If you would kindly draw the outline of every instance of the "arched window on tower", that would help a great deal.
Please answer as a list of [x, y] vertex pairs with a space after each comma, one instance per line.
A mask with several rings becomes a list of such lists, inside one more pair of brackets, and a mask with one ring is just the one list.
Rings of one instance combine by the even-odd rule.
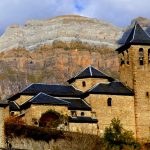
[[124, 53], [122, 53], [121, 56], [120, 65], [123, 66], [121, 65], [125, 64], [124, 55]]
[[129, 53], [127, 49], [127, 63], [129, 66]]
[[107, 106], [112, 106], [112, 98], [108, 98], [107, 101]]
[[143, 65], [144, 63], [144, 57], [143, 48], [140, 48], [139, 51], [139, 61], [140, 65]]
[[150, 64], [150, 49], [148, 49], [148, 64]]

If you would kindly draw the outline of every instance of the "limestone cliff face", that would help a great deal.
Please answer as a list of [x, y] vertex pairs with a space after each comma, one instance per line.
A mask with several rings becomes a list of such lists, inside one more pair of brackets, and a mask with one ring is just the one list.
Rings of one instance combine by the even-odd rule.
[[69, 15], [67, 16], [62, 16], [47, 20], [35, 20], [27, 21], [25, 25], [24, 26], [14, 25], [8, 28], [2, 36], [1, 35], [0, 42], [0, 51], [2, 51], [10, 49], [19, 47], [23, 47], [27, 49], [33, 49], [38, 46], [44, 44], [51, 44], [54, 40], [59, 39], [59, 40], [68, 42], [72, 40], [73, 39], [80, 39], [81, 41], [96, 45], [106, 45], [112, 47], [116, 47], [117, 40], [120, 38], [123, 32], [122, 32], [121, 28], [115, 26], [106, 22], [94, 19], [90, 19], [90, 18], [73, 15]]
[[99, 69], [106, 70], [108, 74], [113, 74], [116, 78], [118, 70], [118, 59], [116, 54], [113, 50], [109, 50], [108, 49], [109, 53], [104, 54], [100, 52], [84, 50], [80, 50], [76, 49], [65, 50], [62, 48], [54, 48], [46, 45], [36, 50], [31, 52], [24, 49], [15, 49], [8, 51], [0, 53], [0, 94], [2, 98], [15, 93], [30, 83], [38, 82], [51, 83], [63, 83], [67, 80], [72, 76], [85, 67], [91, 64]]

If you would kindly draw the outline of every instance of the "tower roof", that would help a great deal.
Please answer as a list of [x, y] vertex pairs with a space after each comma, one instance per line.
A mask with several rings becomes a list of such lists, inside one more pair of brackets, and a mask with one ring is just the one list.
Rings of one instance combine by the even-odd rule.
[[150, 39], [149, 35], [142, 29], [142, 27], [137, 23], [136, 22], [130, 33], [126, 41], [125, 40], [125, 44], [117, 49], [116, 51], [121, 52], [130, 47], [130, 45], [150, 45]]
[[75, 81], [77, 79], [92, 78], [98, 78], [111, 79], [111, 80], [113, 79], [104, 73], [96, 69], [92, 66], [89, 66], [83, 70], [76, 75], [72, 78], [67, 81], [67, 82], [71, 83]]

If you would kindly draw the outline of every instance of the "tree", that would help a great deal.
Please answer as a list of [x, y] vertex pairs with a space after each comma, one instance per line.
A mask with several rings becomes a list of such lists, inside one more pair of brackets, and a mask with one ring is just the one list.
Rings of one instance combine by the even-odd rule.
[[116, 149], [114, 150], [118, 149], [121, 150], [126, 147], [130, 147], [131, 148], [132, 146], [132, 149], [140, 149], [140, 145], [135, 139], [133, 135], [133, 132], [131, 131], [125, 130], [122, 125], [119, 119], [115, 118], [113, 119], [112, 120], [110, 126], [105, 128], [104, 137], [103, 137], [105, 145], [106, 145], [106, 148], [110, 150], [111, 149]]

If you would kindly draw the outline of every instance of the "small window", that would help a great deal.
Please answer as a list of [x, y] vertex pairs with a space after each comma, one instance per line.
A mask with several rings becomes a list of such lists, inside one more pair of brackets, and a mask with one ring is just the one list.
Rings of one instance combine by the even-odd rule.
[[140, 48], [139, 51], [139, 61], [140, 65], [143, 65], [144, 63], [144, 57], [143, 48]]
[[123, 66], [121, 65], [125, 64], [124, 55], [124, 53], [121, 54], [120, 65]]
[[125, 62], [121, 57], [121, 67], [124, 63], [125, 65]]
[[148, 49], [148, 64], [150, 64], [150, 49]]
[[129, 66], [129, 54], [127, 50], [127, 63]]
[[81, 116], [84, 116], [85, 115], [84, 112], [81, 112]]
[[86, 86], [86, 82], [84, 80], [82, 83], [83, 88], [84, 87]]
[[77, 117], [77, 115], [76, 111], [71, 111], [71, 116], [73, 117]]
[[107, 101], [107, 106], [112, 106], [112, 98], [108, 98]]
[[146, 92], [146, 96], [148, 99], [149, 95], [149, 92]]
[[67, 126], [68, 126], [68, 122], [65, 122], [64, 125]]

